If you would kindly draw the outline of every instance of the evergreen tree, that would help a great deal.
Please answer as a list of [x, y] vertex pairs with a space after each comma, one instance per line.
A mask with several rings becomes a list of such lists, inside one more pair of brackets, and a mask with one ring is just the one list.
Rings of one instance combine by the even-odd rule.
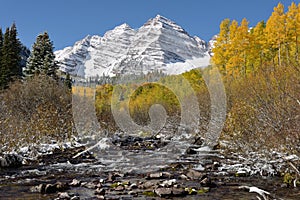
[[72, 80], [69, 73], [66, 74], [65, 85], [68, 87], [66, 88], [72, 89]]
[[0, 43], [1, 49], [0, 58], [1, 56], [0, 63], [0, 85], [1, 89], [7, 88], [8, 84], [13, 80], [17, 78], [21, 78], [22, 75], [21, 58], [20, 54], [21, 50], [21, 44], [18, 38], [17, 37], [17, 31], [15, 23], [13, 23], [11, 27], [12, 28], [7, 28], [3, 37], [2, 36], [2, 30], [1, 33], [1, 41]]
[[1, 50], [1, 62], [0, 83], [1, 89], [3, 89], [7, 88], [9, 81], [9, 74], [10, 58], [9, 49], [10, 51], [9, 40], [9, 28], [6, 28], [6, 30], [3, 37], [3, 42]]
[[32, 76], [36, 74], [41, 74], [49, 76], [55, 79], [57, 79], [57, 74], [56, 74], [58, 67], [55, 61], [55, 56], [53, 52], [53, 45], [51, 41], [47, 32], [43, 32], [45, 33], [38, 35], [36, 41], [33, 45], [32, 51], [30, 57], [28, 58], [25, 72], [26, 76]]
[[2, 55], [1, 57], [2, 53], [1, 55], [2, 51], [3, 41], [3, 35], [1, 27], [0, 29], [0, 65], [1, 63], [1, 59]]
[[4, 85], [4, 81], [5, 82], [3, 79], [4, 70], [2, 66], [2, 55], [3, 39], [3, 35], [1, 27], [0, 30], [0, 89], [2, 89]]
[[15, 78], [21, 78], [22, 76], [22, 68], [20, 62], [21, 64], [21, 54], [20, 56], [21, 51], [21, 47], [22, 47], [21, 43], [17, 37], [17, 31], [15, 23], [13, 23], [10, 29], [9, 34], [10, 52], [10, 64], [9, 69], [10, 77]]

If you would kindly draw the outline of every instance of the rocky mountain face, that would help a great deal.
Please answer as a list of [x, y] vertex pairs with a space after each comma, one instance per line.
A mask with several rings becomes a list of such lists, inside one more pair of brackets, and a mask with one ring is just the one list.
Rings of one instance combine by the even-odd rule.
[[162, 72], [168, 74], [179, 74], [194, 68], [208, 66], [210, 60], [208, 44], [197, 36], [192, 37], [181, 27], [174, 22], [164, 17], [157, 15], [156, 17], [149, 20], [142, 26], [136, 30], [125, 24], [116, 27], [112, 30], [106, 32], [103, 37], [96, 35], [88, 36], [71, 46], [55, 52], [56, 58], [62, 71], [67, 72], [75, 76], [86, 77], [105, 76], [115, 76], [119, 74], [138, 74], [156, 71]]

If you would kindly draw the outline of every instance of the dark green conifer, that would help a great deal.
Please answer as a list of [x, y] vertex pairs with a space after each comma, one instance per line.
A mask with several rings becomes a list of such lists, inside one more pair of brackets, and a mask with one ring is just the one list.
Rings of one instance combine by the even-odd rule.
[[21, 47], [22, 47], [21, 43], [17, 37], [17, 31], [15, 23], [13, 23], [10, 29], [9, 35], [10, 49], [10, 65], [9, 67], [10, 79], [13, 78], [13, 79], [17, 78], [21, 78], [22, 76], [21, 57], [20, 52], [21, 54]]
[[0, 28], [0, 89], [2, 89], [4, 85], [3, 75], [4, 71], [3, 73], [4, 69], [2, 67], [2, 53], [3, 41], [3, 37], [2, 28]]
[[67, 87], [67, 88], [71, 89], [72, 87], [72, 80], [69, 73], [66, 74], [65, 84]]
[[6, 30], [4, 36], [3, 35], [1, 30], [0, 43], [0, 88], [3, 89], [8, 87], [9, 82], [13, 81], [14, 79], [21, 78], [22, 76], [21, 58], [20, 54], [21, 50], [21, 44], [18, 38], [17, 37], [17, 31], [15, 23], [13, 23], [11, 27], [12, 28], [6, 28]]
[[41, 74], [49, 76], [55, 78], [53, 79], [57, 79], [57, 74], [56, 74], [58, 67], [58, 66], [55, 61], [55, 56], [53, 52], [53, 45], [51, 41], [47, 32], [44, 32], [44, 33], [37, 36], [36, 41], [33, 45], [32, 49], [31, 54], [27, 61], [26, 70], [24, 71], [26, 76], [32, 76], [36, 74]]
[[3, 42], [1, 50], [1, 66], [0, 79], [0, 83], [1, 89], [3, 89], [7, 88], [9, 81], [9, 67], [11, 63], [9, 49], [10, 51], [9, 33], [9, 28], [6, 28], [6, 30], [3, 37]]

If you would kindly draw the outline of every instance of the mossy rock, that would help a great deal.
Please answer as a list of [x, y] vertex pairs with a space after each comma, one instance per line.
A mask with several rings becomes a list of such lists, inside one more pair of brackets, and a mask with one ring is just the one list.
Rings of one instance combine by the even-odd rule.
[[293, 181], [294, 177], [289, 173], [285, 173], [283, 178], [283, 182], [289, 185], [291, 185]]
[[185, 191], [188, 192], [189, 195], [193, 195], [197, 194], [197, 190], [193, 188], [185, 188]]
[[121, 183], [120, 182], [117, 182], [112, 184], [111, 183], [110, 188], [115, 188], [121, 185]]
[[154, 197], [157, 195], [152, 191], [144, 191], [143, 194], [145, 196], [150, 197]]
[[210, 188], [206, 187], [200, 189], [196, 192], [199, 194], [203, 194], [209, 192]]

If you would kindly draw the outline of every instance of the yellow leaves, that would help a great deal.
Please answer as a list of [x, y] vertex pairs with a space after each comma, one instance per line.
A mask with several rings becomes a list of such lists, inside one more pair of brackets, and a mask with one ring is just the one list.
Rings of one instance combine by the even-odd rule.
[[131, 114], [136, 121], [144, 122], [148, 120], [148, 112], [151, 106], [155, 104], [159, 104], [163, 105], [166, 110], [168, 114], [174, 114], [178, 109], [179, 111], [179, 103], [175, 95], [168, 88], [156, 83], [146, 83], [135, 90], [133, 94], [130, 99], [130, 103], [129, 108]]
[[212, 58], [212, 62], [218, 66], [220, 70], [223, 74], [226, 74], [226, 64], [229, 58], [228, 52], [228, 48], [229, 48], [228, 44], [230, 40], [230, 19], [226, 19], [222, 21], [220, 25], [220, 32], [218, 36], [214, 45], [215, 46], [212, 51], [213, 51], [214, 55]]
[[279, 3], [266, 23], [262, 21], [258, 23], [255, 27], [249, 30], [249, 22], [244, 18], [239, 25], [236, 20], [225, 19], [220, 26], [220, 32], [217, 38], [213, 51], [214, 55], [212, 59], [213, 64], [217, 65], [223, 75], [230, 76], [234, 78], [238, 78], [238, 76], [246, 76], [250, 73], [254, 73], [265, 64], [276, 66], [282, 66], [288, 64], [298, 64], [299, 57], [300, 29], [300, 6], [292, 3], [287, 12], [285, 14], [283, 4]]
[[[109, 127], [112, 123], [113, 117], [111, 111], [111, 105], [115, 105], [114, 109], [121, 111], [128, 111], [136, 123], [143, 124], [149, 121], [149, 115], [148, 115], [150, 107], [155, 104], [161, 104], [169, 115], [176, 116], [180, 114], [180, 109], [179, 97], [184, 97], [189, 98], [193, 95], [190, 91], [192, 87], [196, 94], [206, 99], [200, 104], [203, 105], [207, 98], [209, 102], [209, 94], [207, 90], [206, 85], [203, 79], [201, 70], [194, 69], [183, 74], [183, 76], [168, 76], [163, 78], [157, 83], [143, 83], [142, 85], [131, 83], [133, 84], [119, 85], [102, 85], [97, 87], [95, 107], [96, 107], [97, 116], [100, 122], [105, 122]], [[188, 81], [190, 85], [183, 84], [183, 79]], [[172, 83], [176, 83], [174, 87], [168, 88]], [[113, 92], [119, 94], [117, 95], [112, 95]], [[130, 102], [128, 106], [126, 102]]]
[[[245, 19], [242, 20], [240, 27], [236, 20], [230, 21], [229, 19], [225, 19], [220, 26], [220, 33], [215, 44], [215, 48], [213, 50], [214, 55], [212, 59], [213, 63], [218, 66], [221, 72], [225, 75], [233, 76], [235, 74], [245, 73], [246, 69], [246, 59], [249, 49], [250, 35], [248, 26], [249, 22]], [[239, 73], [238, 69], [243, 69]]]
[[288, 11], [286, 14], [286, 26], [287, 42], [289, 42], [289, 52], [291, 57], [291, 61], [294, 63], [298, 63], [299, 55], [298, 57], [299, 51], [299, 46], [300, 40], [299, 42], [300, 26], [300, 3], [298, 7], [294, 2], [290, 5], [292, 6], [289, 6]]
[[286, 41], [286, 16], [284, 12], [284, 7], [280, 2], [277, 7], [275, 7], [273, 12], [266, 24], [266, 33], [267, 43], [270, 49], [271, 49], [270, 53], [271, 53], [273, 58], [276, 57], [277, 63], [280, 66], [282, 62], [282, 44], [287, 42]]
[[95, 90], [93, 88], [81, 86], [73, 86], [72, 89], [72, 93], [75, 95], [83, 96], [88, 97], [92, 97], [96, 94], [94, 94]]

